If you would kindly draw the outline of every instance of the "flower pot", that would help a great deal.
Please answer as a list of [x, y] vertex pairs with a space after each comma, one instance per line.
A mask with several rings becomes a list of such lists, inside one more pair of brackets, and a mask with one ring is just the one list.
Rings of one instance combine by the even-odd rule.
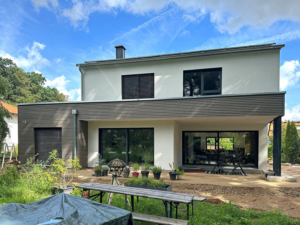
[[63, 193], [70, 194], [72, 191], [73, 193], [74, 187], [74, 186], [69, 185], [65, 188], [63, 188], [59, 186], [53, 186], [55, 187], [51, 188], [51, 191], [52, 195]]
[[177, 173], [177, 179], [180, 180], [182, 179], [182, 175], [178, 175]]
[[108, 176], [108, 170], [103, 170], [103, 176]]
[[153, 172], [154, 178], [154, 179], [159, 180], [161, 175], [161, 172]]
[[150, 171], [141, 171], [143, 179], [144, 178], [148, 178], [149, 172]]
[[95, 176], [98, 177], [102, 175], [102, 171], [98, 170], [96, 171], [95, 172]]
[[176, 175], [178, 174], [175, 172], [169, 172], [170, 180], [176, 180]]
[[130, 171], [124, 171], [123, 174], [124, 179], [125, 178], [129, 178]]
[[138, 172], [132, 172], [132, 176], [138, 178], [139, 174]]

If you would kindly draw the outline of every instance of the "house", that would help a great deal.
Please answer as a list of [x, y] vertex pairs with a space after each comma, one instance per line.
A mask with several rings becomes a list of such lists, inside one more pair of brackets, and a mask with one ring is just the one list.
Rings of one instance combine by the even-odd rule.
[[47, 159], [50, 150], [57, 149], [62, 156], [71, 158], [75, 155], [79, 158], [83, 167], [94, 167], [98, 152], [108, 161], [118, 157], [126, 162], [140, 163], [147, 161], [168, 170], [170, 162], [175, 162], [176, 167], [181, 166], [203, 168], [211, 168], [220, 157], [229, 158], [233, 155], [240, 157], [245, 167], [258, 170], [267, 169], [267, 139], [268, 123], [274, 119], [275, 134], [274, 139], [274, 167], [280, 171], [275, 165], [280, 165], [280, 148], [281, 118], [284, 114], [285, 92], [279, 91], [279, 71], [280, 51], [285, 45], [265, 44], [257, 45], [138, 57], [126, 58], [124, 45], [116, 46], [116, 59], [88, 61], [77, 65], [81, 73], [81, 81], [82, 101], [78, 102], [19, 104], [19, 157], [22, 162], [38, 153], [38, 159]]
[[[271, 137], [273, 137], [273, 122], [271, 122], [269, 126], [268, 132], [268, 136]], [[294, 121], [294, 123], [295, 123], [298, 134], [300, 135], [300, 121]], [[282, 124], [282, 126], [286, 126], [288, 122], [289, 121], [283, 121]]]
[[18, 144], [18, 107], [12, 105], [4, 102], [0, 100], [0, 104], [10, 113], [11, 118], [4, 118], [4, 119], [7, 123], [9, 128], [10, 134], [5, 138], [4, 143], [8, 144], [8, 146], [12, 146], [14, 144], [16, 147]]

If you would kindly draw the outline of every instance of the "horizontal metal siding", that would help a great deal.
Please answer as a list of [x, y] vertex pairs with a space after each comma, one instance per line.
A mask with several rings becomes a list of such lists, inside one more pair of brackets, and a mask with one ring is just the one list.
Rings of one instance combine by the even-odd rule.
[[[190, 98], [159, 100], [133, 101], [81, 103], [53, 104], [19, 105], [19, 150], [20, 158], [23, 164], [26, 157], [34, 155], [34, 128], [45, 127], [62, 127], [62, 151], [63, 157], [72, 157], [74, 146], [73, 134], [74, 130], [73, 117], [71, 113], [72, 108], [78, 110], [77, 134], [78, 136], [77, 148], [78, 150], [77, 154], [81, 157], [82, 164], [87, 165], [87, 138], [88, 123], [83, 120], [108, 120], [131, 119], [155, 119], [178, 118], [218, 117], [234, 117], [257, 116], [284, 116], [284, 93], [278, 94], [246, 95], [241, 96], [204, 98]], [[22, 123], [26, 120], [27, 124]]]

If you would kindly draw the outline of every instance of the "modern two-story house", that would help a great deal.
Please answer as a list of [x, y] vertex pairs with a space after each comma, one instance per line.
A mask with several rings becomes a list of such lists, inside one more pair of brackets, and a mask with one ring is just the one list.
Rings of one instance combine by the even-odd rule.
[[[168, 170], [170, 162], [175, 162], [177, 167], [206, 168], [212, 167], [221, 157], [228, 158], [233, 154], [241, 158], [244, 168], [262, 170], [267, 168], [267, 151], [268, 123], [274, 120], [274, 166], [279, 165], [281, 146], [280, 137], [281, 127], [281, 118], [284, 114], [285, 92], [280, 92], [279, 85], [280, 49], [285, 45], [266, 44], [258, 45], [198, 51], [130, 58], [125, 58], [125, 46], [116, 46], [116, 59], [89, 61], [77, 64], [81, 73], [81, 81], [82, 101], [76, 102], [26, 104], [19, 105], [19, 157], [23, 164], [28, 157], [38, 154], [38, 159], [47, 159], [49, 151], [56, 149], [64, 157], [72, 157], [76, 154], [84, 167], [94, 167], [98, 152], [108, 161], [118, 157], [128, 163], [142, 163], [146, 161]], [[230, 166], [230, 162], [225, 160], [224, 163]], [[278, 175], [281, 169], [277, 168]]]

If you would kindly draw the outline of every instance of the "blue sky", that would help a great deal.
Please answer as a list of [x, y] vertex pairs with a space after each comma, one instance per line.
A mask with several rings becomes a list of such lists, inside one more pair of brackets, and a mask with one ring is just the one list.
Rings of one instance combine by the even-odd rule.
[[261, 0], [227, 0], [223, 1], [215, 0], [208, 1], [202, 0], [80, 0], [16, 0], [12, 1], [0, 0], [0, 56], [12, 58], [16, 63], [26, 71], [40, 71], [47, 79], [47, 85], [58, 88], [62, 92], [69, 95], [71, 100], [80, 100], [80, 74], [75, 64], [90, 60], [109, 59], [115, 57], [114, 45], [122, 44], [127, 48], [126, 57], [130, 57], [188, 51], [244, 45], [271, 43], [286, 44], [286, 47], [281, 50], [280, 68], [281, 74], [281, 90], [287, 91], [286, 100], [286, 119], [300, 120], [300, 10], [299, 0]]

